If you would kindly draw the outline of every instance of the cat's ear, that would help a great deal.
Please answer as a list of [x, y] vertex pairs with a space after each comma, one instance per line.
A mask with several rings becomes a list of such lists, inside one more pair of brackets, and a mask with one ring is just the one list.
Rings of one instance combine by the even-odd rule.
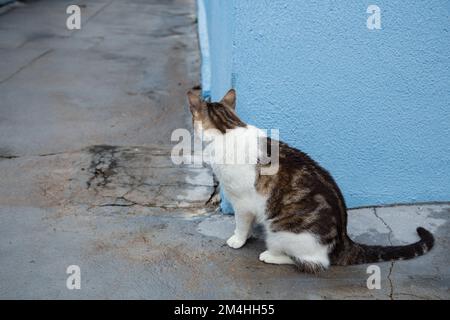
[[235, 109], [236, 103], [236, 93], [234, 89], [230, 89], [225, 95], [222, 99], [221, 102], [222, 103], [229, 107], [233, 109]]
[[200, 97], [196, 94], [195, 94], [190, 91], [187, 94], [188, 99], [191, 112], [193, 113], [196, 112], [200, 112], [200, 111], [202, 107], [202, 101]]

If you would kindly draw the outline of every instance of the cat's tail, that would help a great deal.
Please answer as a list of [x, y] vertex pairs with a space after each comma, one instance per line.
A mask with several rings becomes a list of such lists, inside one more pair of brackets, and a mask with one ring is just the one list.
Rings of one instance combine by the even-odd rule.
[[401, 246], [374, 246], [356, 243], [352, 242], [344, 254], [347, 258], [340, 257], [336, 264], [356, 264], [373, 263], [385, 261], [402, 260], [411, 259], [423, 255], [432, 249], [435, 240], [432, 234], [424, 228], [420, 227], [416, 229], [421, 240], [412, 244]]

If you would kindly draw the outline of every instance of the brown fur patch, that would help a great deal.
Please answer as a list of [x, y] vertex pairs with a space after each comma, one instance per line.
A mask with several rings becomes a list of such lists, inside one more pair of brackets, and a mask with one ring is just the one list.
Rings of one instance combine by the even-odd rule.
[[212, 123], [216, 129], [218, 129], [221, 133], [225, 133], [226, 130], [233, 129], [237, 127], [246, 127], [246, 124], [240, 120], [233, 109], [224, 104], [220, 103], [207, 103], [207, 110], [208, 118]]
[[234, 110], [235, 98], [234, 90], [230, 90], [221, 102], [217, 102], [211, 103], [204, 101], [198, 96], [192, 93], [188, 93], [189, 104], [192, 115], [193, 126], [197, 122], [201, 122], [204, 130], [216, 129], [217, 130], [224, 134], [228, 130], [238, 127], [246, 127], [245, 123], [241, 121]]
[[[257, 178], [255, 182], [256, 189], [261, 193], [269, 196], [266, 212], [267, 218], [271, 220], [271, 228], [272, 232], [285, 231], [294, 233], [309, 232], [314, 234], [322, 244], [330, 246], [330, 263], [337, 265], [345, 265], [413, 258], [426, 252], [433, 246], [434, 240], [432, 235], [426, 230], [422, 228], [417, 229], [421, 240], [413, 244], [405, 246], [371, 246], [355, 243], [347, 236], [347, 209], [341, 191], [329, 173], [304, 153], [279, 141], [279, 170], [277, 174], [272, 176], [266, 176], [259, 174], [263, 165], [257, 165]], [[321, 270], [321, 266], [307, 264], [294, 259], [299, 267], [304, 271], [314, 273]], [[270, 137], [266, 147], [270, 150]]]
[[[280, 142], [279, 157], [279, 169], [278, 174], [271, 176], [258, 175], [255, 185], [257, 190], [262, 193], [270, 195], [267, 206], [267, 217], [272, 220], [271, 228], [273, 232], [286, 231], [297, 233], [308, 231], [318, 235], [323, 244], [331, 244], [339, 234], [341, 242], [346, 241], [344, 227], [340, 224], [341, 220], [340, 202], [342, 201], [337, 193], [330, 190], [330, 185], [335, 184], [330, 175], [305, 154]], [[259, 173], [263, 165], [258, 165]], [[266, 145], [270, 146], [271, 141]]]

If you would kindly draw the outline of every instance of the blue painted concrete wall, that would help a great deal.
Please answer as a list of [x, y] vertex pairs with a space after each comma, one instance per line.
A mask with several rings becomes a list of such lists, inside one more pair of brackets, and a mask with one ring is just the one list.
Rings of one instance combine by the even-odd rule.
[[[450, 201], [450, 2], [446, 0], [424, 1], [322, 1], [300, 1], [199, 0], [209, 4], [208, 18], [209, 40], [217, 43], [210, 46], [212, 78], [211, 89], [213, 100], [219, 99], [232, 83], [238, 94], [238, 112], [245, 121], [263, 128], [279, 128], [281, 139], [307, 152], [332, 173], [343, 191], [349, 207], [384, 204], [438, 201]], [[369, 30], [366, 26], [367, 6], [377, 4], [381, 10], [382, 30]]]
[[203, 2], [206, 14], [206, 23], [209, 46], [210, 76], [211, 82], [209, 85], [211, 91], [205, 93], [214, 100], [220, 99], [224, 92], [226, 92], [231, 88], [232, 58], [233, 58], [232, 51], [233, 46], [232, 42], [233, 28], [233, 1], [221, 1], [207, 0]]

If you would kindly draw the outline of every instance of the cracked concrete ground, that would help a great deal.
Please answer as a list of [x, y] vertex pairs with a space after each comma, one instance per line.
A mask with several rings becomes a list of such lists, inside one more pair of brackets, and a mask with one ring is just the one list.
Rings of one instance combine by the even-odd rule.
[[[301, 274], [290, 266], [265, 265], [257, 260], [265, 245], [258, 230], [242, 250], [233, 250], [225, 246], [225, 240], [233, 231], [233, 217], [216, 214], [210, 198], [216, 187], [209, 170], [190, 166], [174, 166], [170, 159], [171, 133], [175, 128], [190, 128], [189, 112], [185, 105], [185, 91], [198, 83], [199, 66], [195, 28], [195, 4], [193, 0], [65, 1], [30, 1], [0, 16], [0, 298], [74, 299], [175, 298], [332, 299], [449, 299], [449, 224], [450, 204], [441, 204], [358, 209], [350, 211], [349, 230], [354, 239], [363, 243], [400, 244], [416, 241], [415, 227], [428, 227], [436, 236], [436, 247], [427, 255], [414, 260], [379, 264], [381, 271], [381, 289], [368, 290], [366, 266], [336, 267], [316, 276]], [[78, 2], [82, 8], [82, 30], [69, 32], [65, 27], [66, 6]], [[74, 264], [81, 267], [81, 290], [66, 289], [66, 267]]]

